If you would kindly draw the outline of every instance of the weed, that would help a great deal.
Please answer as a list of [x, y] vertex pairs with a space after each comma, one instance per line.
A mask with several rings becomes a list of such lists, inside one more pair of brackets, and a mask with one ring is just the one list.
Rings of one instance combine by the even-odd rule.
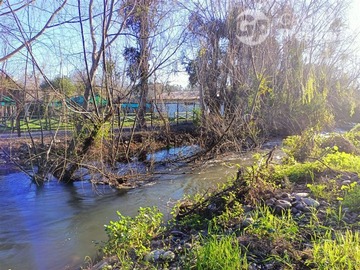
[[210, 235], [210, 236], [202, 240], [202, 245], [194, 249], [188, 256], [192, 257], [193, 259], [187, 261], [187, 263], [184, 268], [187, 269], [210, 270], [215, 269], [248, 269], [249, 265], [246, 256], [242, 251], [237, 240], [235, 235], [221, 236], [214, 235]]
[[105, 229], [108, 236], [108, 240], [102, 251], [107, 255], [111, 255], [116, 254], [122, 264], [122, 269], [131, 266], [131, 256], [133, 253], [137, 257], [143, 257], [150, 249], [150, 242], [152, 238], [161, 232], [163, 228], [161, 226], [163, 216], [158, 209], [146, 207], [148, 208], [140, 208], [139, 213], [135, 218], [124, 216], [118, 211], [119, 221], [110, 221], [109, 225], [105, 225]]
[[295, 135], [297, 136], [290, 136], [286, 138], [283, 142], [284, 146], [283, 151], [290, 157], [297, 161], [302, 162], [303, 162], [311, 155], [316, 151], [316, 147], [315, 140], [317, 137], [316, 132], [313, 128], [306, 130], [300, 135], [302, 136]]
[[334, 152], [336, 153], [331, 153], [325, 156], [323, 161], [326, 164], [334, 170], [354, 172], [360, 174], [360, 156], [358, 156], [351, 154], [343, 152]]
[[325, 169], [323, 165], [319, 162], [307, 162], [303, 163], [297, 163], [290, 165], [275, 165], [273, 175], [270, 177], [275, 181], [280, 181], [284, 179], [284, 178], [288, 178], [290, 182], [297, 182], [302, 181], [306, 182], [310, 181], [314, 182], [314, 174], [322, 171]]
[[351, 210], [356, 211], [360, 211], [360, 187], [358, 186], [353, 186], [355, 187], [349, 190], [348, 190], [344, 196], [342, 203], [343, 205]]
[[336, 180], [332, 179], [325, 183], [321, 183], [317, 184], [317, 183], [312, 184], [308, 184], [306, 185], [310, 190], [313, 195], [317, 198], [320, 198], [326, 200], [327, 202], [331, 202], [332, 201], [339, 196], [340, 196], [341, 191], [342, 190], [338, 188]]
[[275, 216], [267, 206], [257, 207], [252, 216], [255, 222], [245, 229], [246, 232], [257, 235], [258, 237], [262, 238], [266, 237], [272, 239], [282, 238], [288, 240], [296, 239], [299, 228], [297, 224], [293, 219], [290, 211], [280, 216]]
[[354, 269], [360, 269], [360, 238], [358, 232], [353, 232], [348, 230], [344, 233], [336, 232], [333, 238], [330, 229], [323, 238], [313, 243], [313, 258], [306, 261], [308, 265], [315, 264], [317, 269], [331, 270], [334, 269], [346, 269], [350, 270]]

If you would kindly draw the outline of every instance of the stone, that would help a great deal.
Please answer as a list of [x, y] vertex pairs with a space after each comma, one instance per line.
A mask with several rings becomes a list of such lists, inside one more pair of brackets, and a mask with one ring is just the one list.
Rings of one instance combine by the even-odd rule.
[[271, 199], [266, 200], [266, 203], [265, 201], [266, 205], [270, 206], [274, 206], [276, 202], [276, 199], [275, 198], [271, 198]]
[[280, 196], [281, 199], [290, 201], [291, 199], [291, 195], [287, 193], [282, 193]]
[[275, 205], [278, 207], [282, 208], [284, 210], [290, 209], [292, 205], [289, 201], [285, 200], [277, 200]]
[[294, 209], [295, 208], [300, 211], [303, 212], [310, 212], [310, 208], [303, 202], [299, 201], [294, 205]]
[[351, 184], [351, 180], [344, 180], [343, 182], [342, 180], [342, 185], [350, 185]]
[[173, 261], [175, 258], [175, 253], [171, 251], [167, 251], [162, 254], [160, 256], [161, 259], [168, 262]]
[[146, 254], [144, 260], [145, 258], [145, 261], [151, 262], [155, 262], [159, 260], [160, 258], [165, 252], [163, 249], [159, 249], [157, 250], [151, 251], [150, 253]]
[[254, 220], [252, 218], [248, 217], [249, 218], [246, 218], [243, 220], [241, 225], [243, 225], [241, 226], [245, 228], [247, 227], [254, 223]]
[[303, 198], [302, 200], [306, 205], [307, 206], [315, 208], [318, 208], [320, 205], [320, 203], [314, 199], [310, 198]]
[[299, 210], [296, 208], [294, 206], [291, 210], [291, 212], [294, 216], [295, 215], [299, 213]]
[[189, 243], [185, 243], [184, 246], [185, 249], [191, 249], [192, 247], [193, 246]]
[[299, 199], [304, 198], [309, 197], [309, 193], [301, 192], [303, 193], [297, 193], [293, 194], [296, 200], [301, 200]]

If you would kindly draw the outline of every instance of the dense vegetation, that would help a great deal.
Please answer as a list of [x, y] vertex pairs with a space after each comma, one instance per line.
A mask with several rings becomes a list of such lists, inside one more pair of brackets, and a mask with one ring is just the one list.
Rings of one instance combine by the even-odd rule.
[[236, 179], [210, 194], [199, 194], [185, 198], [173, 208], [173, 218], [166, 223], [162, 218], [162, 214], [155, 208], [140, 208], [138, 216], [132, 218], [123, 216], [119, 213], [119, 220], [112, 221], [105, 227], [109, 240], [103, 247], [103, 254], [113, 259], [104, 261], [93, 267], [105, 269], [275, 269], [358, 269], [360, 265], [360, 237], [359, 233], [360, 189], [360, 156], [353, 152], [359, 150], [359, 127], [355, 127], [352, 131], [342, 134], [319, 135], [309, 131], [299, 136], [287, 137], [282, 150], [287, 153], [279, 165], [266, 161], [268, 156], [259, 156], [253, 166], [240, 169]]
[[[286, 1], [196, 1], [129, 0], [123, 1], [91, 1], [85, 4], [78, 1], [66, 0], [59, 1], [21, 1], [15, 4], [5, 1], [0, 2], [0, 17], [3, 27], [0, 60], [2, 64], [0, 93], [13, 102], [3, 110], [15, 126], [19, 136], [23, 131], [23, 125], [31, 115], [40, 115], [40, 130], [52, 124], [51, 120], [55, 115], [60, 123], [52, 129], [63, 127], [65, 122], [71, 122], [73, 128], [70, 139], [64, 141], [63, 153], [59, 154], [52, 146], [37, 145], [35, 139], [31, 143], [31, 163], [42, 170], [32, 170], [38, 181], [52, 175], [63, 181], [73, 181], [75, 172], [86, 164], [92, 151], [112, 153], [99, 159], [103, 167], [113, 166], [121, 155], [130, 160], [144, 155], [130, 156], [128, 151], [136, 136], [129, 136], [123, 132], [125, 120], [122, 103], [131, 102], [138, 104], [131, 127], [135, 130], [148, 130], [149, 122], [146, 118], [147, 105], [151, 100], [158, 123], [162, 128], [162, 139], [170, 147], [172, 143], [168, 116], [160, 108], [163, 103], [161, 94], [178, 90], [193, 90], [197, 93], [200, 109], [195, 112], [199, 138], [197, 142], [211, 155], [233, 150], [250, 149], [259, 145], [269, 136], [299, 134], [307, 128], [313, 128], [318, 131], [332, 126], [337, 122], [356, 121], [359, 117], [359, 87], [358, 82], [359, 66], [356, 59], [355, 36], [348, 27], [347, 13], [349, 6], [345, 1], [297, 1], [291, 4]], [[186, 89], [174, 86], [168, 74], [182, 75], [188, 74], [189, 84]], [[148, 141], [144, 140], [143, 151], [151, 152]], [[60, 136], [55, 132], [52, 136], [55, 142]], [[29, 17], [42, 18], [37, 21], [28, 20]], [[79, 96], [82, 102], [76, 102], [75, 96]], [[98, 97], [106, 102], [97, 102]], [[126, 142], [127, 147], [118, 147]]]
[[[293, 135], [285, 139], [283, 150], [286, 156], [279, 165], [271, 160], [275, 149], [266, 156], [259, 155], [253, 167], [240, 168], [235, 179], [212, 193], [183, 199], [173, 210], [173, 218], [166, 223], [157, 209], [141, 208], [137, 217], [131, 218], [119, 214], [119, 219], [105, 226], [110, 239], [101, 250], [107, 258], [98, 268], [117, 268], [243, 269], [360, 269], [358, 223], [359, 208], [360, 126], [343, 135], [319, 136], [320, 132], [346, 122], [360, 122], [359, 66], [355, 47], [356, 35], [348, 27], [347, 12], [350, 4], [342, 0], [265, 1], [165, 0], [83, 1], [68, 0], [34, 1], [0, 1], [1, 40], [0, 45], [0, 79], [1, 111], [20, 137], [26, 128], [30, 140], [13, 151], [15, 142], [0, 146], [5, 156], [27, 173], [39, 184], [49, 179], [69, 182], [79, 180], [75, 173], [84, 168], [104, 183], [120, 187], [130, 187], [137, 178], [132, 170], [128, 175], [118, 175], [117, 162], [144, 162], [147, 178], [154, 168], [154, 161], [146, 158], [157, 149], [183, 144], [200, 145], [201, 152], [181, 162], [210, 158], [225, 152], [249, 150], [259, 146], [270, 137]], [[196, 91], [199, 108], [194, 111], [195, 118], [190, 130], [175, 130], [166, 112], [161, 110], [163, 93], [172, 93], [175, 88], [184, 95], [189, 90]], [[184, 88], [174, 86], [170, 78], [172, 74], [187, 75], [190, 84]], [[149, 101], [156, 116], [156, 128], [150, 128], [147, 113]], [[135, 103], [136, 109], [129, 120], [124, 103]], [[31, 133], [33, 129], [40, 129], [40, 137], [35, 139]], [[52, 126], [50, 135], [43, 132], [45, 127]], [[32, 115], [37, 115], [39, 120], [32, 122]], [[13, 156], [21, 150], [21, 158]]]

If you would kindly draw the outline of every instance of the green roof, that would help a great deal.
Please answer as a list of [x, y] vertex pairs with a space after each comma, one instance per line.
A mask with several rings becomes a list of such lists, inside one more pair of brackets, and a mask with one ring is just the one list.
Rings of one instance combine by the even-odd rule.
[[11, 98], [7, 96], [2, 96], [0, 100], [0, 106], [9, 106], [14, 105], [16, 104], [14, 100]]

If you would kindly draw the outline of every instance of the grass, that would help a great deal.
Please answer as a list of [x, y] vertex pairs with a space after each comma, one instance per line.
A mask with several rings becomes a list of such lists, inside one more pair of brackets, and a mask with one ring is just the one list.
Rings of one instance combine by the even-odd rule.
[[248, 234], [252, 234], [256, 235], [261, 238], [265, 238], [273, 240], [276, 240], [280, 238], [287, 240], [292, 240], [297, 238], [299, 230], [297, 223], [293, 219], [291, 213], [288, 211], [283, 214], [279, 216], [274, 214], [269, 207], [265, 206], [260, 206], [253, 211], [252, 216], [254, 222], [244, 230]]
[[342, 203], [343, 206], [348, 208], [353, 211], [360, 211], [360, 186], [357, 186], [353, 188], [346, 192], [344, 197]]
[[213, 270], [214, 269], [248, 269], [249, 265], [247, 260], [246, 253], [243, 252], [239, 244], [235, 235], [221, 236], [214, 235], [210, 235], [210, 236], [202, 240], [201, 245], [194, 249], [191, 254], [188, 255], [191, 259], [188, 258], [187, 262], [184, 267], [184, 269]]
[[[29, 130], [31, 131], [50, 130], [55, 130], [59, 128], [60, 130], [71, 129], [75, 128], [73, 122], [59, 122], [59, 118], [52, 118], [50, 119], [29, 119], [27, 122], [23, 119], [20, 120], [20, 128], [21, 132], [25, 132]], [[121, 116], [120, 123], [116, 119], [114, 122], [115, 127], [121, 126], [126, 128], [133, 127], [135, 119], [135, 115], [131, 115], [127, 116], [123, 122], [123, 116]], [[14, 120], [13, 124], [9, 119], [0, 125], [0, 132], [11, 132], [13, 128], [16, 129]], [[151, 119], [151, 115], [147, 115], [145, 118], [148, 125], [152, 124], [155, 125], [163, 125], [162, 121], [156, 118]], [[169, 122], [182, 122], [187, 121], [182, 118], [178, 120], [174, 119], [169, 119]], [[106, 124], [110, 126], [110, 122]]]
[[[61, 122], [60, 123], [58, 119], [51, 118], [53, 119], [30, 119], [29, 121], [21, 120], [20, 123], [20, 130], [23, 132], [30, 130], [30, 131], [49, 130], [54, 130], [58, 128], [61, 130], [68, 129], [72, 129], [73, 127], [72, 123]], [[8, 132], [12, 130], [12, 125], [10, 121], [7, 121], [5, 125], [1, 129], [1, 131], [6, 132]], [[15, 126], [15, 121], [14, 124]]]
[[333, 234], [330, 230], [325, 234], [323, 238], [313, 242], [313, 246], [312, 251], [313, 258], [308, 260], [306, 264], [314, 266], [315, 269], [321, 269], [325, 270], [340, 269], [355, 270], [360, 269], [360, 241], [359, 232], [353, 232], [347, 229], [344, 233], [340, 232], [336, 232]]
[[107, 225], [105, 226], [105, 230], [108, 236], [108, 240], [103, 248], [103, 253], [109, 255], [116, 254], [124, 270], [132, 265], [132, 261], [131, 257], [133, 252], [136, 257], [143, 257], [150, 249], [151, 239], [160, 233], [164, 229], [161, 225], [163, 221], [163, 216], [157, 208], [145, 207], [147, 208], [140, 208], [138, 215], [134, 218], [122, 215], [120, 212], [117, 212], [119, 219], [116, 221], [112, 221]]

